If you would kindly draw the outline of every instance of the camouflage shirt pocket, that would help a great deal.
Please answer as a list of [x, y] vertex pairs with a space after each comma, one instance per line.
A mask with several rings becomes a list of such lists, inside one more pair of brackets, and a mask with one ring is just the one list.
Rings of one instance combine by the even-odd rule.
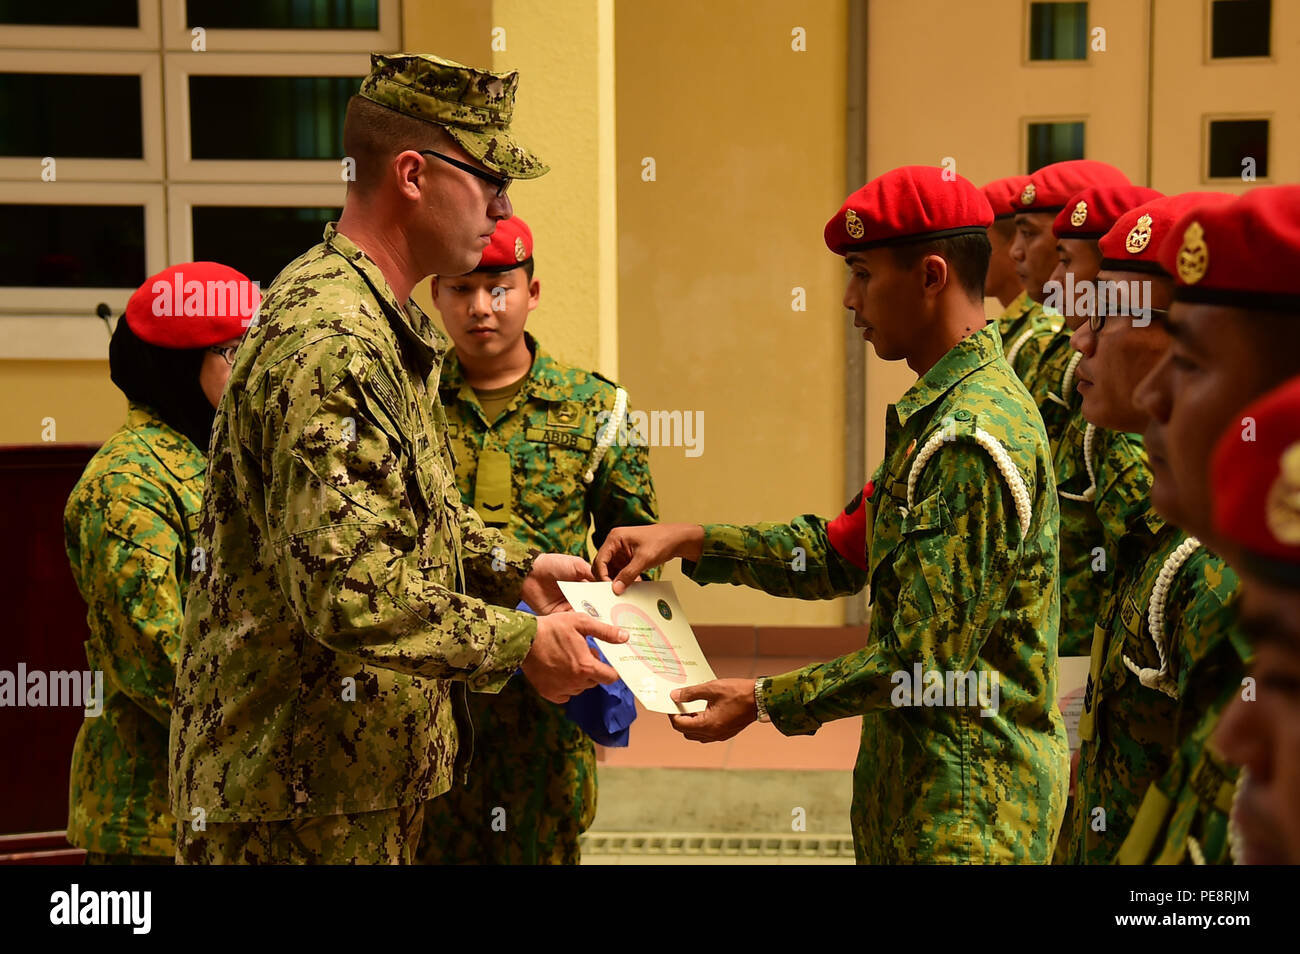
[[962, 564], [962, 552], [954, 535], [953, 521], [942, 495], [937, 492], [917, 503], [901, 516], [901, 544], [895, 554], [895, 572], [901, 584], [897, 614], [903, 625], [908, 626], [942, 612], [975, 596], [970, 580], [969, 569]]

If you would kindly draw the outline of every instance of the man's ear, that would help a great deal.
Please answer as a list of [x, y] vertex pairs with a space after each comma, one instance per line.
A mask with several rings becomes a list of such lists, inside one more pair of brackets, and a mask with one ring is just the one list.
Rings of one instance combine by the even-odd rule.
[[431, 277], [430, 286], [430, 291], [432, 299], [436, 301], [438, 297], [439, 285], [439, 277], [435, 275]]
[[948, 282], [949, 276], [949, 266], [945, 259], [938, 255], [931, 254], [924, 257], [922, 264], [924, 289], [926, 294], [937, 294], [942, 291]]
[[405, 199], [418, 200], [420, 195], [420, 177], [424, 163], [423, 159], [418, 152], [411, 150], [406, 150], [395, 157], [391, 162], [391, 169], [399, 192]]
[[534, 277], [528, 286], [529, 296], [529, 310], [536, 308], [540, 300], [540, 280]]

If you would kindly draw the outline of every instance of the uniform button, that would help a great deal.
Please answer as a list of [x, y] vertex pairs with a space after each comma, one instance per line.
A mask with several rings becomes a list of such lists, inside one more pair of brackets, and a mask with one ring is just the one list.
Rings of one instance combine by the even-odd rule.
[[958, 410], [955, 415], [955, 419], [961, 421], [967, 421], [971, 420], [971, 415], [969, 411], [963, 410]]

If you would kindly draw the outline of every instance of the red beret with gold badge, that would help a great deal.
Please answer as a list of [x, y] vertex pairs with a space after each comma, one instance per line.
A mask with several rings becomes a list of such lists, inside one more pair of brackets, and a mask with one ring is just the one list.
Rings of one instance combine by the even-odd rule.
[[1300, 589], [1300, 377], [1295, 378], [1261, 397], [1241, 411], [1217, 442], [1211, 464], [1215, 532], [1242, 549], [1246, 569], [1277, 584]]
[[994, 212], [995, 219], [1011, 218], [1015, 213], [1011, 206], [1012, 200], [1018, 197], [1031, 178], [1027, 175], [1015, 175], [996, 179], [983, 186], [982, 190], [985, 196]]
[[214, 262], [190, 262], [172, 266], [147, 279], [130, 297], [123, 316], [132, 332], [143, 341], [164, 348], [183, 350], [207, 347], [242, 336], [248, 329], [262, 299], [257, 284], [233, 268]]
[[1175, 301], [1212, 304], [1256, 310], [1300, 314], [1300, 184], [1254, 188], [1233, 202], [1198, 205], [1180, 218], [1160, 248], [1160, 264], [1176, 279]]
[[1129, 178], [1115, 166], [1095, 160], [1080, 159], [1062, 161], [1045, 166], [1033, 173], [1018, 195], [1012, 198], [1011, 207], [1014, 213], [1055, 213], [1063, 209], [1072, 196], [1088, 187], [1132, 185]]
[[1141, 186], [1126, 185], [1122, 186], [1092, 186], [1084, 189], [1070, 197], [1053, 222], [1053, 231], [1057, 238], [1099, 240], [1125, 212], [1137, 206], [1163, 196], [1159, 191]]
[[523, 266], [533, 255], [533, 236], [527, 224], [517, 215], [497, 223], [490, 243], [484, 251], [481, 260], [473, 271], [492, 272], [502, 272]]
[[879, 246], [906, 244], [966, 234], [984, 234], [993, 220], [993, 212], [983, 193], [965, 178], [945, 169], [927, 166], [905, 166], [883, 174], [852, 193], [825, 226], [824, 239], [829, 249], [841, 256]]
[[1130, 209], [1122, 215], [1101, 239], [1099, 245], [1102, 255], [1100, 270], [1148, 273], [1170, 277], [1160, 265], [1159, 256], [1161, 244], [1170, 233], [1178, 219], [1195, 207], [1218, 202], [1236, 201], [1237, 195], [1218, 192], [1189, 192], [1157, 198]]

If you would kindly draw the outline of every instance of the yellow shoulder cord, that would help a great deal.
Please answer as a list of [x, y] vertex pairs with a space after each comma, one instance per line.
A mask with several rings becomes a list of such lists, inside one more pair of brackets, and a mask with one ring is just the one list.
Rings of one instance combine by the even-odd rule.
[[598, 436], [583, 479], [586, 484], [592, 483], [596, 472], [608, 448], [612, 446], [626, 418], [627, 406], [627, 392], [619, 386], [616, 390], [614, 406], [604, 427]]
[[1078, 365], [1082, 358], [1082, 352], [1076, 352], [1068, 363], [1063, 376], [1060, 395], [1048, 393], [1047, 398], [1065, 407], [1069, 407], [1069, 395], [1074, 375]]
[[[1008, 484], [1011, 491], [1020, 525], [1022, 541], [1027, 537], [1032, 517], [1032, 507], [1025, 481], [998, 440], [982, 429], [975, 427], [973, 435], [977, 443], [989, 453]], [[925, 463], [945, 443], [952, 439], [951, 433], [941, 430], [931, 436], [918, 454], [909, 473], [907, 484], [907, 511], [914, 507], [914, 491]]]
[[1148, 625], [1159, 659], [1159, 669], [1137, 666], [1126, 653], [1122, 658], [1127, 668], [1137, 675], [1142, 685], [1162, 692], [1172, 698], [1178, 699], [1176, 683], [1169, 675], [1165, 646], [1164, 622], [1165, 605], [1172, 580], [1184, 563], [1201, 544], [1197, 538], [1188, 536], [1165, 561], [1157, 577], [1148, 606]]
[[1092, 462], [1093, 452], [1093, 445], [1096, 429], [1094, 424], [1088, 423], [1085, 429], [1083, 445], [1084, 463], [1089, 479], [1089, 487], [1081, 494], [1074, 494], [1063, 491], [1059, 492], [1061, 497], [1074, 501], [1085, 502], [1090, 502], [1094, 500], [1096, 493], [1096, 480]]

